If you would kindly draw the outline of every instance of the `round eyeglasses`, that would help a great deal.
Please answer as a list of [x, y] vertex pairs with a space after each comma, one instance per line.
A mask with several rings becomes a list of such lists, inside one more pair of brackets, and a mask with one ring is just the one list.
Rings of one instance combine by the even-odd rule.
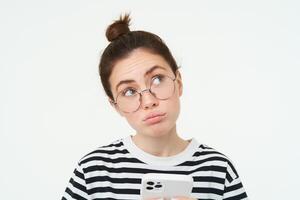
[[136, 91], [138, 90], [133, 87], [128, 87], [124, 89], [120, 92], [118, 94], [115, 101], [111, 103], [113, 103], [119, 107], [123, 112], [127, 113], [131, 113], [137, 111], [141, 105], [142, 93], [148, 91], [156, 98], [160, 100], [166, 100], [170, 98], [174, 93], [175, 89], [175, 85], [174, 80], [175, 82], [176, 78], [172, 78], [166, 75], [157, 75], [152, 78], [150, 83], [150, 87], [141, 91]]

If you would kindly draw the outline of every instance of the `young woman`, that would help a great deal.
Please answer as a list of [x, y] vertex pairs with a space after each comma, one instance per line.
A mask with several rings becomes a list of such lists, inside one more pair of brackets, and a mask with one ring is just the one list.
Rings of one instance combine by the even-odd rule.
[[131, 135], [101, 147], [83, 157], [79, 162], [76, 168], [62, 199], [112, 199], [140, 199], [141, 179], [144, 174], [149, 173], [184, 174], [192, 176], [193, 180], [193, 187], [191, 197], [177, 197], [177, 199], [199, 199], [203, 200], [214, 199], [219, 200], [223, 199], [234, 200], [247, 198], [238, 174], [231, 162], [226, 156], [203, 144], [199, 144], [196, 139], [185, 140], [180, 137], [176, 130], [176, 123], [180, 110], [180, 99], [183, 89], [183, 85], [177, 65], [170, 51], [163, 41], [157, 35], [143, 31], [130, 31], [129, 26], [130, 16], [126, 15], [107, 27], [106, 36], [110, 43], [103, 52], [99, 65], [101, 81], [111, 104], [120, 115], [124, 117], [135, 131], [136, 135]]

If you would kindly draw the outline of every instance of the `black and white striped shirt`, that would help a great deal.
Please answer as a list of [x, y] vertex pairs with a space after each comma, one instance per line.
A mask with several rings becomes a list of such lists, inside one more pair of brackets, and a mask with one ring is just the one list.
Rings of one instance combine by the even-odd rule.
[[141, 177], [146, 173], [187, 174], [193, 176], [193, 187], [191, 197], [203, 200], [219, 200], [223, 199], [230, 200], [234, 200], [247, 199], [247, 195], [244, 189], [238, 174], [230, 160], [226, 156], [207, 146], [199, 143], [193, 138], [185, 150], [177, 155], [169, 157], [158, 157], [147, 153], [138, 148], [133, 142], [130, 135], [128, 137], [113, 142], [109, 145], [100, 147], [82, 158], [79, 162], [71, 178], [63, 196], [62, 200], [69, 200], [73, 199], [84, 200], [114, 200], [118, 199], [127, 200], [135, 200], [140, 199]]

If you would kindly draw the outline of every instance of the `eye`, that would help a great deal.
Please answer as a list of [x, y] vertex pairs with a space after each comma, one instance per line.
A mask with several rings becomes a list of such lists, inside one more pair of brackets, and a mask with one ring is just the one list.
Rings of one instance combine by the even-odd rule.
[[153, 77], [152, 80], [152, 84], [154, 85], [158, 85], [162, 83], [165, 77], [164, 75], [157, 75]]
[[133, 88], [127, 88], [125, 89], [121, 92], [122, 96], [129, 97], [134, 95], [138, 92]]

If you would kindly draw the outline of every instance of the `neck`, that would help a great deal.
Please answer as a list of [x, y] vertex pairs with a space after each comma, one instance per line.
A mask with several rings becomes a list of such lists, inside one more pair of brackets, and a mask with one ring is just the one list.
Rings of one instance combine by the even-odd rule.
[[179, 137], [176, 131], [176, 126], [170, 130], [169, 133], [156, 137], [152, 137], [144, 134], [138, 133], [132, 137], [133, 142], [141, 149], [146, 152], [155, 156], [166, 157], [175, 155], [181, 152], [188, 146], [189, 142]]

